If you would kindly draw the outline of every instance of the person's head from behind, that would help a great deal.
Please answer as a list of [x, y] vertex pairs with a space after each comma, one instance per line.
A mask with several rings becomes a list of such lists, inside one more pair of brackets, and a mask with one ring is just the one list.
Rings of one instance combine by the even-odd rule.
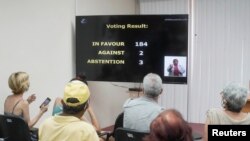
[[66, 85], [64, 89], [64, 96], [62, 101], [63, 105], [63, 113], [73, 115], [80, 114], [80, 116], [83, 114], [88, 107], [88, 101], [90, 96], [90, 92], [87, 85], [82, 82], [78, 80], [75, 80], [71, 81], [67, 84]]
[[175, 66], [178, 65], [178, 59], [173, 59], [173, 63]]
[[86, 77], [85, 73], [81, 72], [77, 74], [76, 77], [71, 79], [70, 81], [77, 80], [81, 81], [87, 85], [88, 85], [87, 81], [87, 77]]
[[25, 72], [21, 72], [21, 71], [19, 72], [15, 72], [10, 75], [8, 81], [9, 87], [15, 95], [22, 94], [28, 90], [30, 85], [29, 79], [29, 75]]
[[159, 75], [158, 75], [154, 73], [150, 73], [146, 75], [143, 80], [143, 87], [144, 93], [147, 97], [154, 98], [159, 96], [162, 92], [162, 80]]
[[151, 123], [150, 127], [150, 131], [149, 135], [144, 138], [144, 141], [191, 141], [193, 140], [192, 135], [192, 130], [190, 126], [188, 124], [183, 118], [180, 112], [174, 109], [168, 109], [170, 110], [166, 110], [159, 114]]
[[243, 107], [246, 103], [248, 95], [248, 89], [242, 86], [238, 83], [234, 82], [232, 82], [225, 87], [221, 93], [222, 97], [222, 106], [227, 110], [234, 112], [240, 112]]

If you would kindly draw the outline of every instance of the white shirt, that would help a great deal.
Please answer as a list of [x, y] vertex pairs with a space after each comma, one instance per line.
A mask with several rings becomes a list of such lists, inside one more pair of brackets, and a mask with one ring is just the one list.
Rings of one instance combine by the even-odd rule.
[[124, 104], [123, 109], [124, 107], [124, 112], [123, 127], [136, 130], [145, 132], [149, 132], [151, 122], [165, 109], [158, 105], [158, 103], [154, 100], [144, 96], [134, 99], [128, 99]]

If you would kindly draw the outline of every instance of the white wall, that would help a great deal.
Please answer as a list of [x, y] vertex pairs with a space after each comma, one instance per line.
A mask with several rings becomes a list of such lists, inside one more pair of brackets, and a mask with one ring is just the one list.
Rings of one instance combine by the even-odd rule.
[[129, 15], [133, 14], [132, 15], [138, 12], [138, 7], [137, 0], [76, 0], [76, 15]]
[[188, 1], [190, 0], [139, 0], [140, 14], [188, 14]]
[[[31, 83], [29, 91], [25, 95], [25, 97], [35, 92], [37, 99], [30, 107], [31, 116], [34, 116], [38, 111], [39, 106], [48, 95], [53, 101], [56, 96], [62, 96], [64, 84], [73, 76], [73, 59], [72, 50], [74, 46], [73, 37], [73, 31], [75, 8], [75, 2], [72, 0], [67, 0], [63, 1], [59, 0], [41, 0], [43, 1], [25, 0], [20, 1], [18, 0], [1, 0], [0, 3], [0, 58], [1, 69], [0, 76], [1, 96], [0, 100], [1, 106], [0, 112], [3, 113], [3, 104], [6, 96], [12, 94], [8, 86], [8, 77], [12, 72], [21, 71], [25, 71], [30, 74], [30, 79]], [[43, 118], [51, 115], [51, 110], [53, 103], [52, 103], [49, 110]]]
[[204, 122], [207, 109], [214, 107], [221, 107], [221, 98], [219, 93], [221, 92], [223, 87], [228, 83], [232, 81], [236, 81], [241, 82], [244, 86], [248, 87], [250, 78], [250, 36], [248, 35], [250, 32], [250, 0], [195, 0], [193, 4], [194, 4], [193, 18], [194, 22], [194, 32], [192, 36], [193, 39], [192, 70], [190, 81], [189, 112], [190, 121], [199, 121]]

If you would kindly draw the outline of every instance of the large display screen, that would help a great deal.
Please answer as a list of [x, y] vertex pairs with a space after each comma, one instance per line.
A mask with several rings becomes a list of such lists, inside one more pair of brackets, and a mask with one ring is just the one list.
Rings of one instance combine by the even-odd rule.
[[144, 76], [148, 73], [152, 72], [160, 75], [164, 83], [187, 83], [188, 41], [188, 15], [115, 15], [110, 16], [76, 16], [76, 73], [85, 72], [89, 81], [95, 81], [129, 82], [142, 82]]

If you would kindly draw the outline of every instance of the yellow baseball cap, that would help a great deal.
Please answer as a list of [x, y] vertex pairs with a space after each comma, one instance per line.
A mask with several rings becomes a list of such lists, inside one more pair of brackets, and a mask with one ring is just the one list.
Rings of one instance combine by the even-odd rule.
[[[66, 105], [71, 106], [73, 107], [78, 106], [84, 103], [88, 100], [90, 96], [90, 92], [88, 86], [82, 82], [78, 80], [73, 80], [75, 81], [72, 81], [67, 84], [66, 85], [64, 89], [64, 95], [63, 100]], [[77, 100], [75, 101], [70, 101], [69, 98], [73, 98]]]

